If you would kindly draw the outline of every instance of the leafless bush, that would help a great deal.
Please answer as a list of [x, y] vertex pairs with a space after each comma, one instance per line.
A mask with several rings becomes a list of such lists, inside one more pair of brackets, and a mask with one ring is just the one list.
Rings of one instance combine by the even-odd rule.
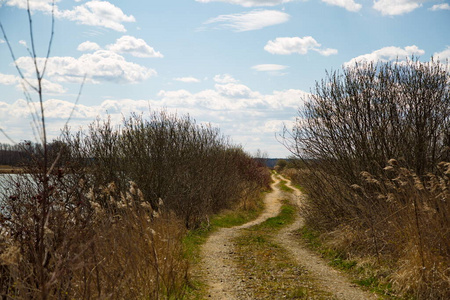
[[[148, 122], [136, 115], [125, 121], [122, 128], [113, 128], [109, 121], [93, 123], [87, 133], [78, 132], [73, 135], [67, 131], [61, 140], [49, 143], [47, 139], [43, 89], [42, 85], [54, 35], [54, 16], [52, 12], [52, 27], [46, 58], [41, 61], [36, 52], [30, 6], [27, 0], [31, 49], [27, 49], [35, 66], [36, 81], [26, 78], [17, 64], [13, 50], [0, 20], [0, 28], [23, 83], [24, 94], [32, 110], [36, 143], [26, 142], [18, 144], [18, 153], [7, 153], [9, 162], [25, 158], [24, 172], [1, 182], [0, 197], [0, 296], [5, 299], [178, 299], [183, 297], [187, 273], [187, 263], [182, 254], [181, 239], [187, 227], [195, 226], [208, 216], [250, 194], [268, 182], [268, 175], [240, 148], [232, 145], [214, 128], [196, 125], [189, 117], [178, 118], [164, 113], [152, 114]], [[29, 90], [36, 92], [39, 101], [33, 102]], [[0, 128], [0, 133], [9, 136]]]
[[[398, 288], [416, 294], [420, 298], [448, 296], [448, 269], [437, 267], [448, 265], [448, 221], [449, 203], [444, 192], [448, 187], [448, 175], [442, 169], [442, 161], [450, 161], [450, 102], [449, 85], [450, 79], [448, 66], [434, 61], [423, 63], [413, 59], [403, 63], [386, 63], [357, 65], [328, 75], [326, 79], [317, 84], [312, 96], [300, 110], [296, 125], [292, 133], [290, 149], [302, 162], [301, 170], [292, 175], [297, 177], [309, 195], [308, 207], [305, 211], [306, 220], [309, 225], [325, 232], [336, 232], [353, 228], [349, 251], [370, 254], [379, 257], [379, 262], [388, 260], [405, 269], [395, 275]], [[383, 168], [388, 161], [395, 165]]]
[[244, 192], [258, 191], [269, 184], [270, 176], [264, 168], [238, 147], [234, 146], [213, 127], [197, 125], [194, 120], [187, 116], [178, 117], [163, 111], [151, 113], [149, 120], [145, 120], [140, 116], [133, 116], [124, 121], [122, 127], [113, 128], [109, 121], [98, 121], [91, 126], [87, 134], [79, 132], [74, 135], [67, 132], [65, 141], [72, 150], [70, 161], [78, 160], [85, 163], [92, 177], [92, 182], [97, 185], [107, 182], [114, 182], [119, 188], [131, 180], [137, 183], [145, 195], [145, 199], [152, 207], [156, 207], [159, 199], [163, 199], [166, 207], [184, 220], [185, 226], [189, 228], [197, 226], [210, 215], [230, 206], [241, 198]]

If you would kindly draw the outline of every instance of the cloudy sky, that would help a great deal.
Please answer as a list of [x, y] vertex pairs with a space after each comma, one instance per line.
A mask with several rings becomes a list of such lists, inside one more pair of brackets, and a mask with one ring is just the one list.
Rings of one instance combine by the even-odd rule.
[[[317, 81], [325, 77], [326, 70], [336, 70], [359, 61], [404, 59], [412, 55], [419, 56], [421, 61], [428, 61], [433, 56], [444, 60], [450, 58], [450, 0], [221, 0], [107, 1], [61, 0], [54, 3], [55, 34], [44, 82], [46, 111], [50, 135], [56, 137], [70, 114], [82, 80], [86, 76], [82, 94], [69, 125], [74, 129], [85, 126], [98, 116], [105, 117], [108, 113], [115, 122], [133, 112], [144, 112], [163, 108], [179, 114], [188, 113], [200, 123], [211, 123], [252, 154], [259, 148], [271, 157], [284, 157], [290, 154], [275, 138], [285, 125], [291, 127], [299, 107]], [[33, 105], [28, 103], [4, 37], [0, 34], [0, 127], [15, 141], [34, 140], [31, 112]], [[15, 59], [24, 76], [34, 83], [34, 66], [27, 52], [31, 47], [25, 0], [0, 0], [0, 19], [15, 54]], [[46, 55], [51, 25], [52, 0], [30, 0], [38, 65], [42, 64]], [[8, 142], [1, 134], [0, 142]]]

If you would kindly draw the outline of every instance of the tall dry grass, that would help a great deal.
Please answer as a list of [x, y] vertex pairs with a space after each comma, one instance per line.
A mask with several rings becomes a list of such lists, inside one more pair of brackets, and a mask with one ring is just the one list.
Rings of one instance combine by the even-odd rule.
[[[285, 144], [299, 160], [299, 178], [309, 197], [306, 221], [312, 227], [331, 237], [337, 237], [341, 242], [334, 240], [335, 244], [348, 253], [366, 254], [375, 258], [379, 264], [390, 264], [396, 267], [390, 278], [398, 290], [416, 295], [419, 299], [444, 298], [448, 297], [448, 214], [449, 210], [448, 191], [448, 165], [441, 163], [450, 161], [450, 74], [448, 64], [433, 60], [423, 63], [414, 57], [404, 62], [359, 63], [327, 74], [326, 78], [317, 83], [312, 93], [299, 110], [297, 121], [291, 133], [286, 132]], [[389, 167], [383, 168], [391, 158]]]
[[[19, 194], [12, 204], [16, 207], [17, 214], [6, 215], [2, 214], [1, 226], [0, 259], [1, 268], [0, 279], [0, 292], [2, 297], [18, 299], [179, 299], [183, 296], [188, 266], [183, 257], [181, 239], [185, 231], [183, 225], [177, 217], [165, 209], [162, 201], [156, 211], [143, 200], [143, 195], [135, 183], [130, 183], [128, 191], [120, 191], [113, 183], [105, 187], [89, 188], [82, 197], [72, 198], [77, 202], [67, 203], [61, 195], [51, 195], [52, 205], [44, 230], [44, 242], [45, 254], [44, 265], [40, 269], [35, 263], [38, 252], [35, 248], [36, 230], [33, 219], [37, 217], [36, 212], [24, 209], [20, 212], [21, 207], [33, 204], [24, 202]], [[18, 182], [14, 182], [18, 191], [23, 191], [23, 185], [17, 186]], [[39, 278], [38, 272], [42, 272], [43, 280]]]
[[[437, 167], [439, 174], [429, 174], [421, 178], [412, 171], [403, 167], [395, 160], [390, 160], [382, 175], [374, 176], [366, 171], [361, 173], [361, 183], [348, 186], [329, 175], [316, 170], [299, 170], [291, 169], [285, 172], [295, 181], [302, 185], [310, 197], [303, 211], [308, 226], [324, 232], [323, 237], [328, 245], [348, 255], [374, 259], [377, 268], [388, 269], [387, 278], [399, 294], [411, 295], [418, 299], [449, 299], [450, 293], [450, 163], [442, 162]], [[326, 218], [333, 215], [340, 219]], [[338, 221], [339, 225], [331, 226]]]

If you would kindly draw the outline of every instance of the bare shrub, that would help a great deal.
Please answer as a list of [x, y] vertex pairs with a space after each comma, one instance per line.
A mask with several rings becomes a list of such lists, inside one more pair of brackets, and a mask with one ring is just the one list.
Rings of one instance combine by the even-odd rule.
[[[36, 51], [30, 6], [27, 2], [31, 49], [27, 49], [35, 66], [36, 81], [27, 79], [18, 65], [10, 43], [0, 20], [0, 28], [23, 84], [25, 98], [31, 108], [36, 142], [24, 142], [12, 147], [0, 146], [0, 154], [6, 163], [25, 163], [23, 173], [1, 182], [0, 197], [0, 296], [5, 299], [179, 299], [183, 297], [186, 283], [187, 263], [182, 254], [181, 238], [187, 227], [195, 227], [210, 214], [237, 202], [242, 195], [249, 195], [267, 182], [267, 176], [241, 148], [232, 145], [212, 127], [196, 125], [189, 117], [178, 118], [164, 113], [151, 115], [150, 122], [136, 116], [125, 121], [122, 129], [113, 128], [109, 121], [92, 123], [87, 135], [80, 131], [73, 135], [67, 130], [61, 140], [50, 143], [47, 139], [44, 99], [42, 85], [54, 35], [54, 15], [52, 10], [52, 27], [46, 58], [39, 59]], [[29, 90], [36, 91], [38, 102], [33, 101]], [[9, 136], [0, 128], [0, 133]]]
[[155, 208], [159, 199], [163, 199], [167, 208], [184, 220], [186, 228], [196, 227], [210, 215], [230, 206], [240, 200], [244, 193], [251, 193], [269, 185], [270, 177], [265, 168], [260, 165], [240, 148], [232, 145], [216, 128], [197, 124], [188, 116], [179, 117], [163, 111], [151, 113], [148, 121], [136, 115], [124, 120], [122, 127], [113, 128], [109, 121], [98, 121], [91, 125], [87, 134], [80, 132], [72, 135], [67, 131], [65, 141], [72, 150], [71, 161], [89, 162], [86, 166], [90, 171], [94, 185], [98, 185], [104, 182], [114, 182], [119, 188], [131, 180], [137, 183], [145, 196], [145, 201]]
[[[399, 290], [414, 294], [421, 299], [448, 297], [448, 270], [441, 266], [448, 266], [448, 193], [448, 174], [442, 168], [450, 158], [450, 102], [449, 85], [450, 79], [448, 66], [434, 61], [423, 63], [413, 59], [403, 63], [397, 62], [359, 65], [329, 74], [326, 79], [317, 84], [312, 96], [301, 109], [288, 147], [302, 162], [301, 170], [292, 174], [302, 185], [309, 196], [307, 207], [304, 211], [307, 224], [326, 233], [346, 235], [345, 251], [376, 256], [379, 263], [387, 263], [399, 267], [399, 271], [391, 278]], [[354, 233], [348, 234], [348, 228], [353, 228]], [[384, 168], [388, 160], [390, 165]]]

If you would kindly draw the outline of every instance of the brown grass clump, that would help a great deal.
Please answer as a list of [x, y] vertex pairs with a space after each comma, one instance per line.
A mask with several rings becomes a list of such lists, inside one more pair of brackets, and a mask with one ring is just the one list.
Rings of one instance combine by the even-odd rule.
[[382, 175], [374, 176], [367, 172], [361, 172], [361, 183], [346, 186], [330, 175], [314, 170], [297, 171], [293, 178], [299, 178], [310, 196], [304, 214], [309, 225], [326, 233], [324, 238], [329, 246], [349, 256], [368, 257], [373, 256], [376, 260], [379, 269], [388, 266], [390, 270], [388, 278], [398, 292], [414, 296], [418, 299], [450, 299], [450, 163], [443, 162], [438, 165], [439, 173], [426, 175], [421, 178], [395, 160], [390, 160]]
[[[143, 195], [135, 183], [130, 183], [128, 191], [121, 191], [113, 184], [103, 187], [86, 189], [86, 193], [77, 198], [72, 198], [73, 202], [63, 204], [67, 200], [61, 192], [51, 194], [51, 206], [46, 221], [41, 245], [36, 243], [37, 231], [35, 218], [39, 217], [38, 206], [30, 205], [28, 198], [15, 197], [4, 209], [9, 215], [2, 214], [0, 245], [0, 294], [4, 297], [23, 299], [106, 299], [178, 299], [183, 296], [188, 266], [186, 261], [182, 256], [181, 238], [184, 233], [184, 227], [174, 215], [165, 209], [162, 199], [156, 211], [143, 200]], [[39, 246], [44, 249], [44, 262], [42, 266], [36, 264], [36, 258], [39, 254]], [[18, 191], [24, 191], [23, 184], [27, 180], [14, 182]]]

